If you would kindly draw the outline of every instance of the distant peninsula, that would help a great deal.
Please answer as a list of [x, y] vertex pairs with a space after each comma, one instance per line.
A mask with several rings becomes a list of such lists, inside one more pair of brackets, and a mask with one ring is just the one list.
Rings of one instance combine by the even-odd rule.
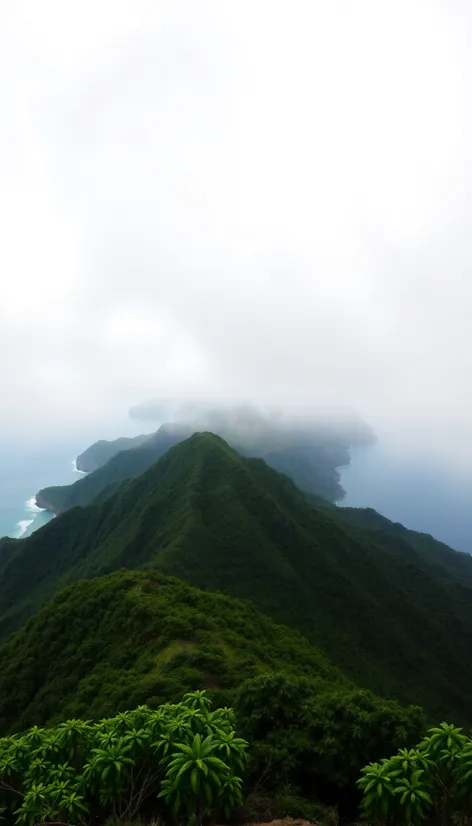
[[[188, 438], [195, 432], [210, 431], [224, 439], [243, 456], [262, 459], [271, 467], [289, 476], [303, 492], [331, 502], [340, 502], [346, 494], [340, 483], [339, 468], [350, 464], [350, 448], [355, 445], [372, 443], [375, 439], [373, 432], [358, 416], [330, 419], [319, 417], [286, 417], [264, 414], [250, 406], [228, 407], [207, 405], [173, 412], [174, 421], [161, 426], [154, 434], [96, 442], [77, 458], [77, 469], [88, 473], [72, 485], [46, 487], [36, 494], [36, 505], [57, 514], [77, 505], [85, 505], [98, 498], [102, 499], [111, 494], [123, 481], [143, 472], [155, 462], [172, 446]], [[171, 413], [169, 409], [160, 408], [155, 414]]]
[[89, 473], [93, 472], [106, 463], [115, 455], [121, 451], [136, 447], [144, 443], [152, 434], [146, 435], [142, 434], [135, 437], [121, 437], [111, 441], [104, 440], [100, 440], [94, 443], [78, 456], [76, 460], [76, 467], [78, 471]]

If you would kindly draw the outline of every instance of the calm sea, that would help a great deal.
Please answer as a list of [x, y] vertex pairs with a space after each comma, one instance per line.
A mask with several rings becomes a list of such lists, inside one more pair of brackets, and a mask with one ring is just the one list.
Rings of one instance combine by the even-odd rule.
[[360, 507], [372, 507], [390, 519], [401, 523], [409, 528], [430, 534], [454, 548], [472, 553], [472, 470], [469, 476], [457, 475], [433, 464], [427, 464], [414, 459], [401, 459], [385, 444], [379, 441], [373, 445], [353, 449], [351, 453], [351, 465], [340, 470], [342, 484], [347, 494], [341, 505]]
[[75, 469], [75, 458], [98, 438], [114, 439], [122, 435], [135, 435], [143, 431], [135, 421], [117, 419], [104, 428], [105, 432], [82, 434], [48, 444], [44, 443], [37, 447], [5, 445], [0, 442], [0, 536], [8, 536], [16, 538], [27, 535], [40, 527], [52, 518], [50, 514], [39, 510], [34, 503], [35, 494], [42, 488], [53, 485], [71, 484], [79, 479], [82, 474]]
[[49, 521], [51, 515], [39, 510], [34, 503], [34, 497], [37, 491], [43, 487], [55, 484], [69, 484], [77, 480], [80, 475], [75, 469], [75, 457], [84, 445], [65, 444], [58, 446], [39, 449], [6, 448], [0, 449], [0, 536], [8, 536], [18, 538], [27, 534]]

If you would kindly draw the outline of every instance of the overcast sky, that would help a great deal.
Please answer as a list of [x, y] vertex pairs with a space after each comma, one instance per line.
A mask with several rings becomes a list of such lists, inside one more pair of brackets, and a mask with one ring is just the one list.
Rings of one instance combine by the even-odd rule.
[[375, 426], [391, 430], [419, 446], [438, 441], [472, 460], [472, 139], [470, 118], [472, 85], [472, 6], [466, 0], [127, 0], [5, 0], [0, 5], [0, 269], [0, 442], [34, 431], [36, 439], [93, 420], [105, 422], [113, 414], [154, 395], [207, 395], [275, 402], [340, 404], [354, 407]]

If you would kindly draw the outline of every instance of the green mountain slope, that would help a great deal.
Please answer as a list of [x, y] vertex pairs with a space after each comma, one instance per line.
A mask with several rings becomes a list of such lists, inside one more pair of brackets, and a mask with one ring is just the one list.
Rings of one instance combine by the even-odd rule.
[[273, 671], [308, 677], [321, 689], [352, 686], [329, 661], [296, 632], [276, 624], [249, 605], [221, 594], [209, 594], [157, 573], [124, 571], [77, 584], [60, 592], [9, 641], [0, 646], [0, 733], [73, 717], [98, 718], [145, 702], [152, 705], [181, 696], [185, 691], [200, 688], [223, 692], [240, 684], [245, 679]]
[[155, 434], [147, 438], [144, 443], [136, 447], [120, 451], [101, 467], [87, 476], [70, 485], [49, 487], [41, 490], [36, 496], [36, 501], [39, 507], [46, 508], [57, 514], [77, 505], [85, 505], [102, 495], [107, 495], [119, 485], [124, 480], [138, 475], [147, 469], [171, 447], [190, 436], [191, 432], [187, 429], [179, 426], [163, 425]]
[[48, 487], [39, 491], [36, 497], [37, 504], [57, 514], [73, 506], [87, 504], [100, 495], [107, 495], [123, 480], [137, 475], [152, 465], [170, 446], [188, 438], [193, 432], [210, 431], [218, 434], [242, 455], [263, 458], [269, 465], [291, 477], [300, 489], [332, 501], [340, 500], [344, 494], [337, 468], [350, 462], [349, 445], [372, 441], [373, 435], [369, 428], [361, 422], [352, 421], [329, 425], [306, 422], [293, 424], [268, 418], [253, 409], [239, 408], [206, 408], [185, 412], [184, 421], [176, 424], [164, 424], [152, 437], [136, 437], [146, 441], [131, 448], [128, 439], [96, 443], [77, 459], [79, 469], [93, 471], [87, 479], [81, 479], [72, 485]]
[[[464, 580], [438, 573], [436, 562], [430, 563], [407, 542], [392, 548], [378, 542], [358, 525], [350, 525], [341, 509], [316, 506], [301, 493], [288, 478], [267, 467], [263, 461], [243, 459], [222, 440], [210, 434], [197, 434], [171, 449], [141, 476], [125, 483], [110, 497], [84, 508], [71, 509], [25, 540], [4, 540], [0, 546], [0, 630], [4, 635], [15, 628], [60, 587], [118, 569], [153, 567], [202, 588], [249, 599], [270, 616], [301, 631], [310, 642], [318, 646], [356, 682], [379, 693], [422, 704], [433, 714], [446, 714], [458, 720], [470, 720], [469, 687], [472, 671], [469, 655], [472, 643], [472, 589]], [[448, 550], [452, 567], [455, 552]]]
[[122, 437], [111, 441], [105, 440], [100, 440], [94, 443], [77, 457], [76, 466], [79, 471], [90, 473], [102, 466], [118, 453], [125, 450], [139, 446], [149, 439], [152, 434], [143, 434], [133, 437]]
[[451, 548], [428, 534], [410, 530], [399, 523], [395, 523], [370, 508], [343, 508], [338, 509], [340, 515], [347, 520], [351, 526], [360, 526], [363, 532], [369, 534], [376, 543], [384, 547], [398, 550], [401, 547], [415, 551], [429, 566], [434, 566], [438, 576], [452, 577], [468, 585], [472, 585], [472, 556], [464, 552], [457, 552], [451, 553]]

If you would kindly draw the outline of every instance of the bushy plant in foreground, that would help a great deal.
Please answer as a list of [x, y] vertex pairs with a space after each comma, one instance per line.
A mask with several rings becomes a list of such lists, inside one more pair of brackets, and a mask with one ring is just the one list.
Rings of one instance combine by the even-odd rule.
[[427, 736], [413, 749], [402, 749], [392, 757], [366, 766], [358, 783], [363, 793], [362, 810], [366, 819], [377, 824], [391, 824], [395, 826], [415, 826], [426, 820], [446, 826], [472, 823], [472, 739], [464, 734], [462, 730], [443, 722], [439, 727], [430, 729]]
[[163, 705], [154, 711], [144, 706], [95, 723], [72, 719], [52, 729], [34, 727], [21, 735], [14, 735], [0, 740], [0, 801], [5, 817], [23, 826], [32, 826], [36, 823], [58, 821], [77, 824], [90, 822], [93, 818], [131, 820], [147, 809], [159, 807], [159, 800], [177, 816], [185, 816], [188, 822], [201, 823], [204, 816], [221, 811], [228, 816], [233, 808], [241, 803], [241, 775], [246, 761], [246, 742], [235, 735], [233, 710], [226, 708], [212, 710], [210, 700], [203, 691], [185, 695], [181, 703]]

